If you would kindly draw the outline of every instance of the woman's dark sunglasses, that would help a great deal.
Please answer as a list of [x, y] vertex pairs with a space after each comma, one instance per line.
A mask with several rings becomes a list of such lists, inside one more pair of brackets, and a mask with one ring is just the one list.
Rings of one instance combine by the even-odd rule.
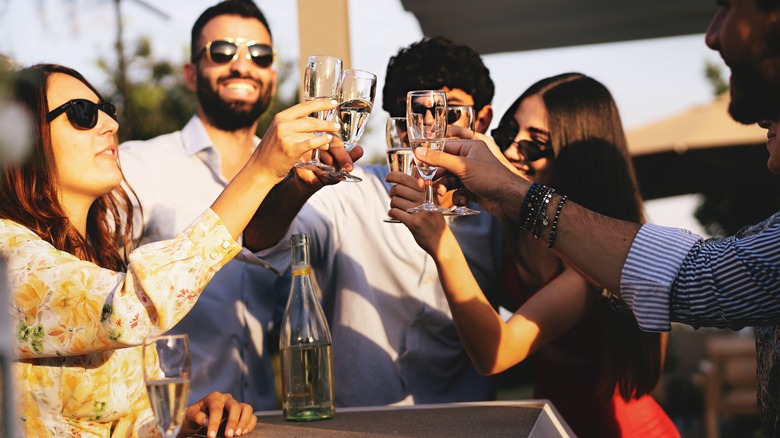
[[61, 105], [48, 113], [46, 118], [49, 123], [62, 114], [66, 113], [69, 120], [74, 126], [84, 129], [91, 129], [96, 126], [98, 118], [98, 110], [102, 111], [111, 117], [112, 119], [117, 120], [117, 113], [116, 108], [112, 103], [105, 101], [95, 103], [86, 99], [73, 99]]
[[554, 151], [549, 143], [542, 143], [532, 140], [522, 140], [516, 141], [514, 140], [517, 135], [517, 130], [514, 130], [499, 126], [491, 131], [492, 137], [503, 153], [515, 143], [525, 158], [527, 162], [533, 162], [543, 158], [550, 158], [554, 156]]
[[225, 64], [237, 60], [239, 55], [238, 52], [239, 46], [245, 46], [247, 49], [247, 59], [251, 59], [256, 65], [262, 68], [268, 68], [273, 64], [274, 58], [274, 50], [271, 46], [241, 39], [210, 40], [197, 56], [200, 57], [205, 52], [209, 60], [216, 64]]

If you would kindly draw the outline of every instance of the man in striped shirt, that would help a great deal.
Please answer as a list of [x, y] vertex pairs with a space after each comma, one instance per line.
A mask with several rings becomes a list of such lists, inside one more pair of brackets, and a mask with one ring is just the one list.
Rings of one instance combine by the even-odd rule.
[[[605, 217], [581, 207], [556, 194], [548, 201], [535, 196], [531, 184], [502, 166], [479, 141], [453, 141], [447, 143], [447, 152], [418, 149], [416, 156], [429, 164], [445, 168], [460, 179], [486, 209], [496, 216], [518, 219], [521, 224], [543, 219], [540, 236], [562, 256], [571, 261], [595, 282], [621, 297], [632, 309], [641, 327], [649, 331], [669, 331], [673, 320], [697, 327], [706, 326], [736, 329], [755, 325], [758, 360], [758, 399], [763, 425], [770, 436], [780, 436], [780, 212], [757, 225], [745, 228], [729, 238], [706, 240], [688, 231], [647, 224], [642, 226]], [[719, 0], [717, 11], [707, 30], [706, 44], [719, 52], [731, 71], [731, 102], [729, 111], [734, 119], [746, 124], [759, 122], [768, 131], [769, 171], [780, 175], [780, 151], [776, 135], [780, 114], [780, 0]]]

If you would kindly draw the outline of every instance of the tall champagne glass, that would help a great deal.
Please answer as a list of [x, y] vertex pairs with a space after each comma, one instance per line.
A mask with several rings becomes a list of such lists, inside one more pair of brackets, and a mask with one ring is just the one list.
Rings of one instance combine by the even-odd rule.
[[[440, 91], [423, 90], [421, 91], [412, 91], [407, 94], [407, 130], [412, 149], [424, 148], [443, 150], [446, 140], [447, 113], [446, 94]], [[433, 202], [433, 178], [437, 168], [414, 159], [419, 173], [425, 182], [425, 199], [422, 205], [408, 209], [408, 213], [416, 213], [445, 212], [450, 210], [439, 206]]]
[[[451, 106], [447, 105], [447, 120], [448, 128], [451, 126], [456, 126], [469, 129], [471, 131], [471, 135], [465, 136], [462, 135], [458, 138], [473, 138], [473, 134], [475, 130], [475, 114], [473, 106]], [[462, 216], [480, 214], [479, 210], [472, 209], [465, 206], [453, 206], [450, 210], [444, 213], [444, 215], [451, 216]]]
[[[338, 100], [338, 93], [341, 79], [342, 69], [342, 61], [338, 58], [330, 56], [309, 56], [304, 73], [304, 100]], [[319, 149], [314, 149], [310, 160], [305, 162], [299, 162], [294, 165], [306, 169], [315, 170], [319, 169], [327, 171], [334, 171], [335, 168], [321, 162], [319, 158]], [[312, 116], [321, 120], [332, 121], [336, 109], [315, 112]]]
[[[407, 127], [407, 121], [406, 117], [391, 117], [387, 119], [385, 131], [387, 164], [390, 171], [395, 171], [402, 172], [411, 176], [414, 168], [414, 160], [412, 150], [408, 140]], [[398, 219], [386, 218], [382, 221], [389, 223], [401, 223]]]
[[[377, 77], [373, 74], [364, 70], [348, 69], [343, 72], [339, 97], [339, 105], [337, 109], [337, 113], [340, 124], [340, 137], [347, 150], [351, 151], [357, 143], [365, 130], [375, 99]], [[327, 173], [329, 177], [351, 182], [359, 182], [363, 180], [343, 170]]]
[[176, 437], [183, 423], [189, 394], [191, 367], [191, 356], [187, 334], [169, 335], [145, 339], [143, 345], [144, 377], [148, 394], [157, 423], [157, 427], [163, 437], [168, 438]]

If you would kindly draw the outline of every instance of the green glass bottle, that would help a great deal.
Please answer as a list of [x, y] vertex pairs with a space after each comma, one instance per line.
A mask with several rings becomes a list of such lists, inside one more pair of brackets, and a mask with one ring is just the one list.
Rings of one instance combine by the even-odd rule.
[[282, 405], [284, 418], [289, 421], [313, 421], [333, 418], [335, 414], [331, 348], [332, 344], [329, 328], [319, 301], [320, 293], [309, 260], [309, 237], [305, 234], [295, 234], [291, 238], [292, 264], [292, 284], [289, 298], [283, 318], [280, 340], [282, 383]]

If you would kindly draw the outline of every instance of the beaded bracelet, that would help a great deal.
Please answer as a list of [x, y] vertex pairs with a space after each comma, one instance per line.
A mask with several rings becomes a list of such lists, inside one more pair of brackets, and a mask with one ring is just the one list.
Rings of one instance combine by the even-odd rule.
[[549, 224], [549, 220], [546, 213], [550, 201], [555, 190], [545, 186], [546, 190], [539, 204], [532, 229], [532, 234], [536, 239], [540, 239], [542, 228]]
[[567, 195], [563, 195], [560, 200], [557, 206], [556, 211], [554, 216], [550, 233], [547, 245], [548, 248], [552, 248], [555, 242], [557, 230], [557, 227], [562, 208], [567, 199]]
[[531, 229], [533, 220], [536, 216], [538, 204], [546, 187], [540, 183], [534, 182], [525, 197], [522, 206], [520, 215], [518, 221], [522, 229], [529, 232]]
[[527, 193], [522, 202], [518, 220], [522, 224], [524, 223], [527, 216], [528, 210], [528, 206], [529, 202], [533, 195], [541, 184], [537, 181], [534, 181], [530, 187]]

